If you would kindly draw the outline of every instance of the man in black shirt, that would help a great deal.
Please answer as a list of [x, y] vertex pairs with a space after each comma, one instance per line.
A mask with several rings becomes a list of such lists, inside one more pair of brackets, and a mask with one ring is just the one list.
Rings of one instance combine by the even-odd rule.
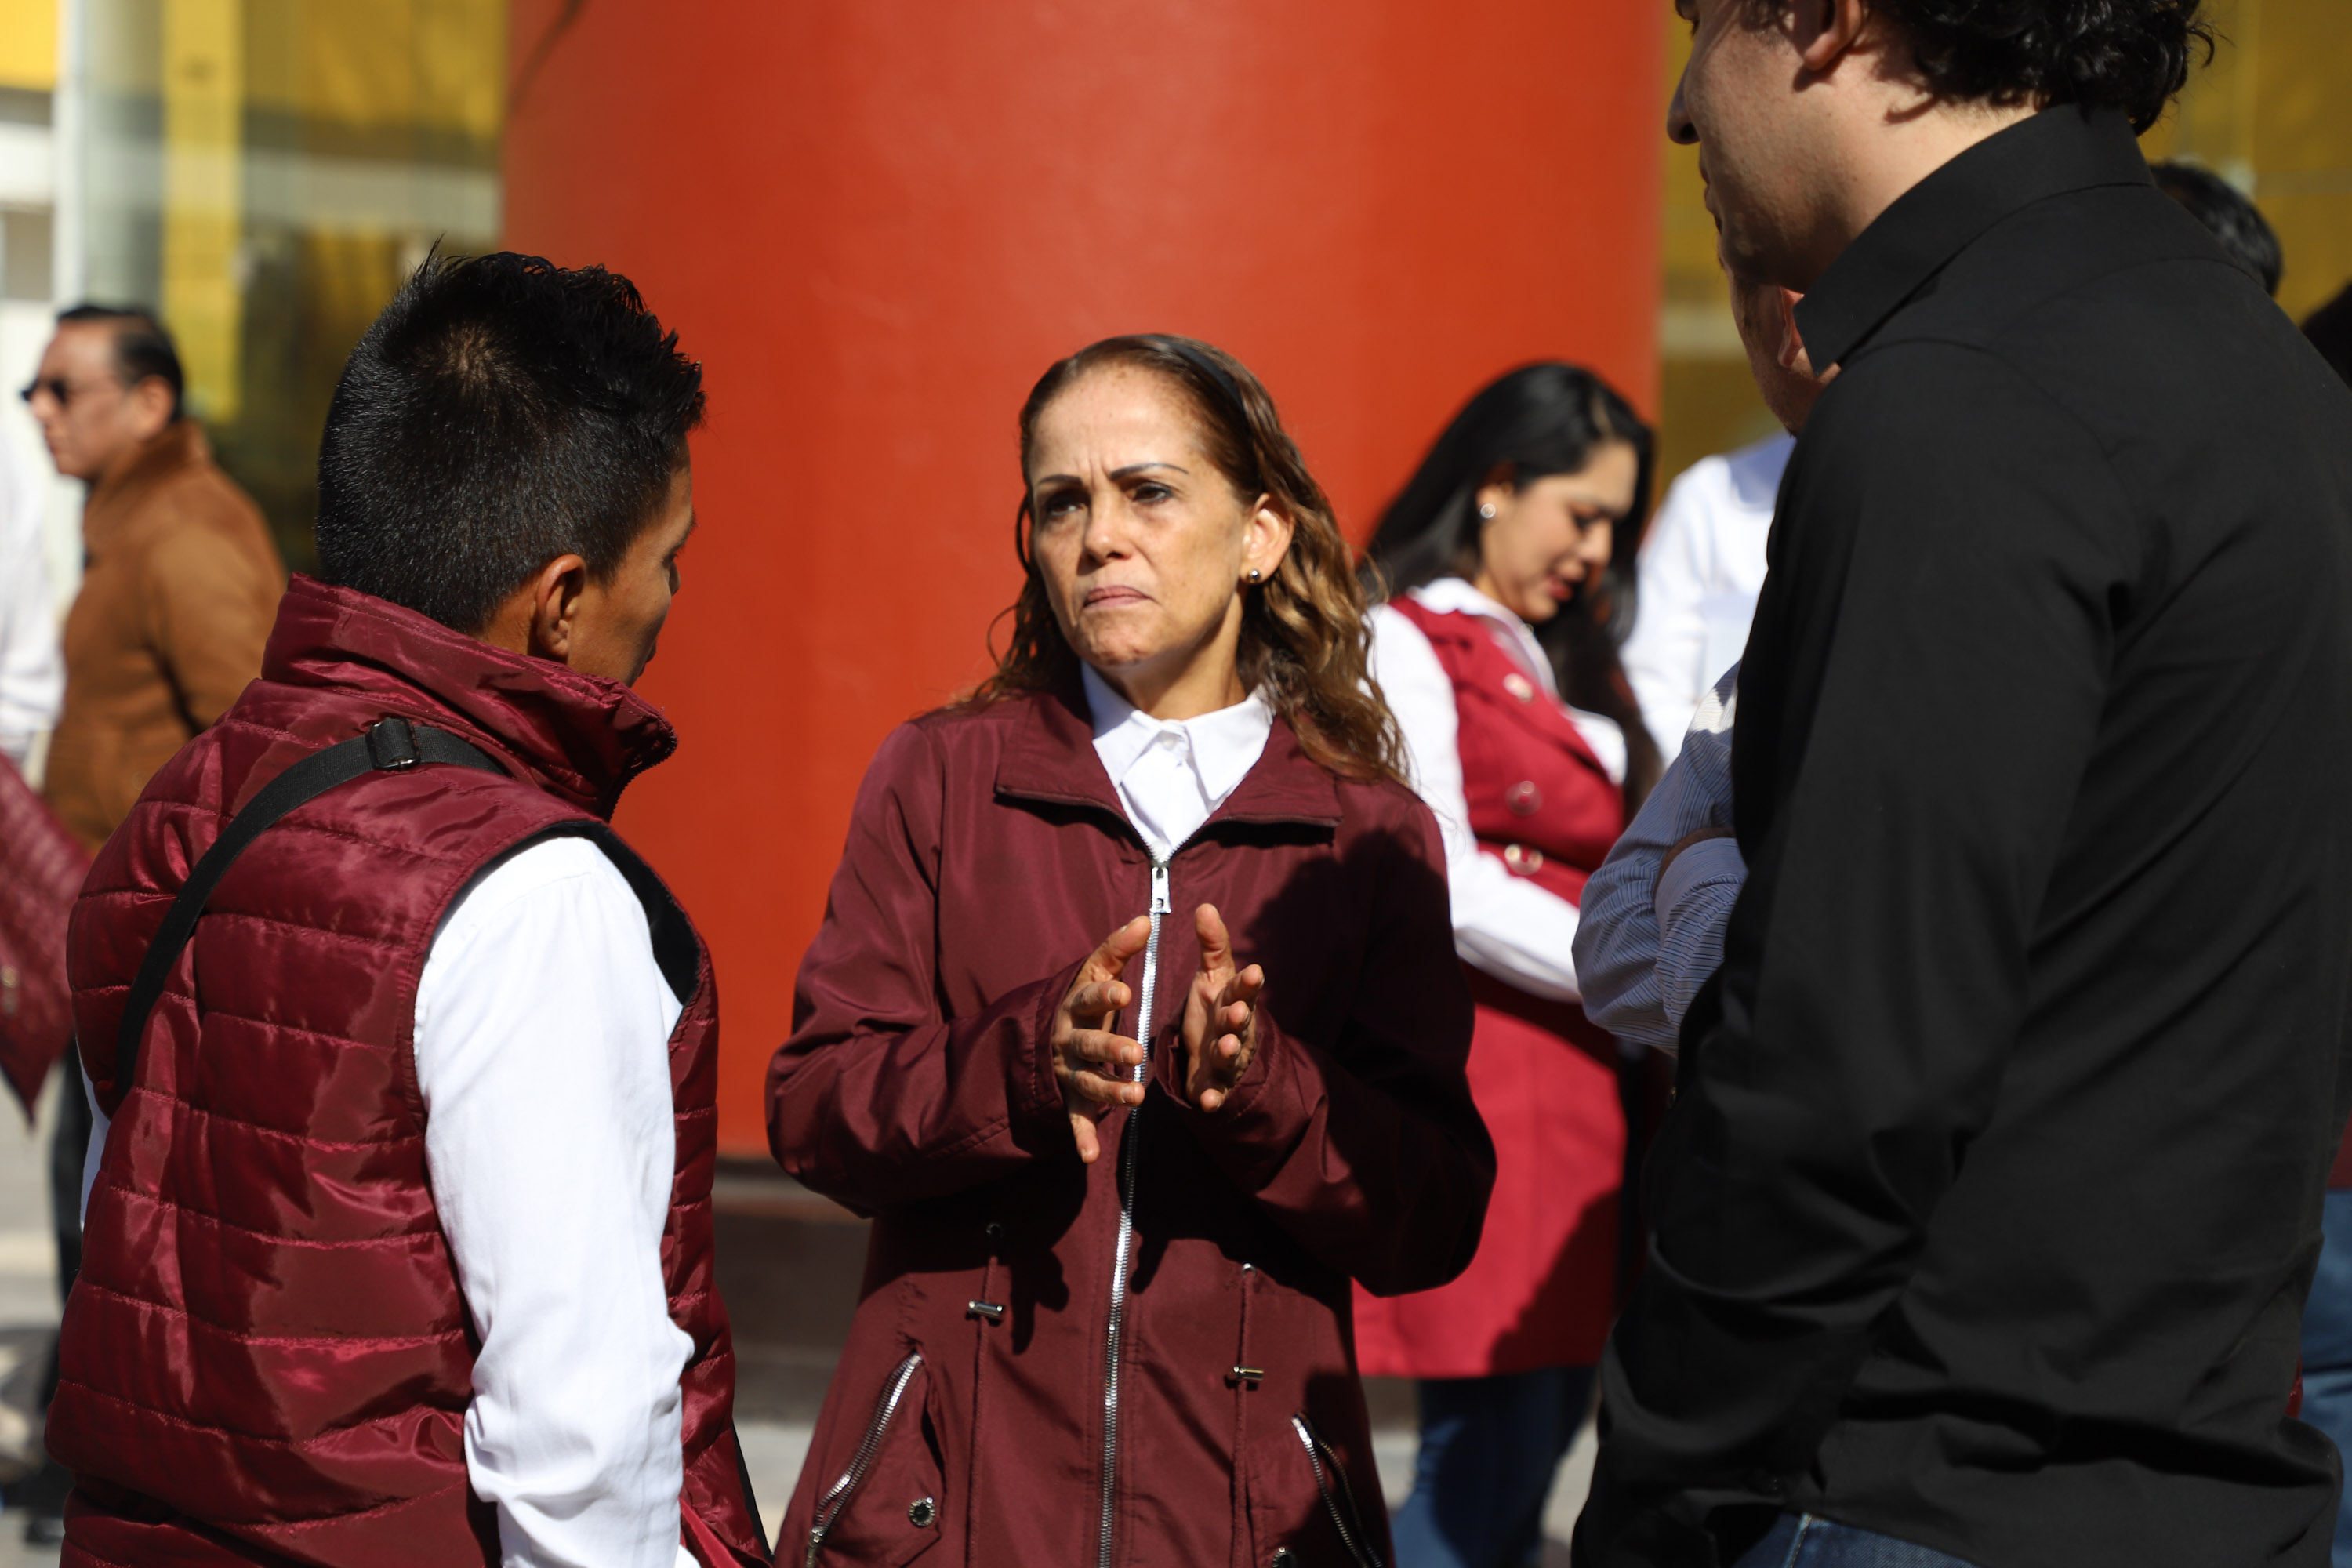
[[2352, 1083], [2352, 395], [2195, 220], [2154, 188], [2133, 137], [2179, 88], [2200, 33], [2190, 0], [1682, 0], [1696, 35], [1670, 129], [1698, 146], [1727, 255], [1740, 270], [1806, 293], [1796, 316], [1816, 365], [1839, 367], [1790, 460], [1743, 673], [1733, 765], [1738, 837], [1750, 870], [1717, 973], [1685, 1022], [1678, 1096], [1649, 1167], [1650, 1259], [1604, 1361], [1604, 1444], [1575, 1552], [1580, 1564], [1978, 1564], [1984, 1568], [2189, 1568], [2326, 1562], [2339, 1463], [2323, 1436], [2286, 1415], [2324, 1189]]

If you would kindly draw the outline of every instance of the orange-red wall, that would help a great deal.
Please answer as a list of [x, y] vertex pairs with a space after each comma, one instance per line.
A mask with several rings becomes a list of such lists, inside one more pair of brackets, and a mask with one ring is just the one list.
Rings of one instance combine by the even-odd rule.
[[[819, 920], [857, 780], [884, 733], [982, 675], [989, 623], [1013, 595], [1014, 414], [1029, 384], [1052, 359], [1101, 335], [1164, 329], [1215, 341], [1261, 374], [1357, 538], [1458, 404], [1493, 374], [1538, 356], [1584, 360], [1655, 410], [1660, 0], [589, 0], [547, 57], [509, 128], [507, 243], [572, 266], [598, 261], [628, 274], [707, 370], [711, 420], [694, 446], [700, 531], [684, 561], [686, 588], [644, 687], [682, 732], [677, 758], [633, 787], [618, 825], [671, 881], [715, 947], [726, 1021], [721, 1136], [735, 1149], [761, 1144], [761, 1075], [788, 1026], [793, 970]], [[513, 59], [529, 58], [563, 0], [514, 0]]]

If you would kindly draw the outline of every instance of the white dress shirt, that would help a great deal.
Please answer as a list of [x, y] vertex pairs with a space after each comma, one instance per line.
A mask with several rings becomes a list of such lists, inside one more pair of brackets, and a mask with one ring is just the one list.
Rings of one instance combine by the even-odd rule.
[[1795, 440], [1782, 433], [1733, 452], [1703, 458], [1675, 480], [1640, 549], [1636, 620], [1622, 651], [1622, 662], [1643, 716], [1665, 759], [1671, 762], [1697, 707], [1719, 675], [1741, 658], [1766, 571], [1766, 547], [1780, 480]]
[[1683, 1020], [1698, 990], [1720, 965], [1725, 929], [1748, 872], [1735, 838], [1701, 839], [1685, 849], [1661, 876], [1660, 866], [1670, 847], [1700, 826], [1732, 826], [1730, 756], [1738, 668], [1735, 663], [1703, 701], [1675, 759], [1585, 889], [1582, 924], [1575, 938], [1575, 963], [1584, 981], [1587, 1016], [1625, 1040], [1675, 1053]]
[[41, 528], [41, 496], [37, 486], [5, 442], [0, 442], [0, 751], [20, 768], [25, 767], [36, 737], [54, 726], [63, 697], [63, 669]]
[[[489, 873], [453, 907], [427, 955], [415, 999], [415, 1061], [426, 1111], [425, 1153], [436, 1209], [480, 1344], [464, 1434], [471, 1489], [497, 1510], [504, 1568], [693, 1568], [681, 1542], [681, 1374], [693, 1342], [670, 1319], [659, 1254], [677, 1158], [667, 1043], [682, 1008], [655, 963], [644, 906], [603, 852], [583, 838], [555, 838], [523, 850]], [[85, 1171], [84, 1205], [109, 1127], [99, 1115]]]
[[[1566, 1001], [1579, 1000], [1580, 989], [1570, 951], [1580, 920], [1578, 905], [1509, 870], [1497, 857], [1484, 853], [1471, 829], [1457, 741], [1460, 722], [1452, 680], [1421, 628], [1391, 606], [1382, 604], [1370, 614], [1372, 672], [1401, 729], [1415, 788], [1437, 819], [1445, 852], [1456, 950], [1465, 961], [1532, 994]], [[1557, 689], [1549, 659], [1526, 622], [1460, 578], [1444, 578], [1411, 591], [1412, 598], [1432, 611], [1480, 616], [1496, 641], [1556, 701]], [[1568, 713], [1614, 783], [1624, 780], [1627, 752], [1623, 733], [1606, 717], [1570, 708]]]
[[1272, 709], [1255, 693], [1229, 708], [1184, 721], [1160, 721], [1137, 709], [1090, 668], [1082, 666], [1082, 679], [1090, 713], [1096, 750], [1129, 817], [1158, 860], [1165, 861], [1223, 805], [1262, 755], [1273, 721]]

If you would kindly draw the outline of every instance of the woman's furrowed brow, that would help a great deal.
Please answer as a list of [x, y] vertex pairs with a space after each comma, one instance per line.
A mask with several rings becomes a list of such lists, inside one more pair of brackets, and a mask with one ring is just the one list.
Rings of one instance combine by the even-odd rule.
[[[1148, 459], [1127, 465], [1108, 472], [1108, 477], [1116, 482], [1155, 469], [1162, 469], [1189, 476], [1190, 470], [1181, 465], [1154, 459]], [[1050, 486], [1073, 485], [1083, 487], [1086, 481], [1082, 476], [1065, 473], [1043, 475], [1033, 481], [1033, 489], [1042, 490]]]

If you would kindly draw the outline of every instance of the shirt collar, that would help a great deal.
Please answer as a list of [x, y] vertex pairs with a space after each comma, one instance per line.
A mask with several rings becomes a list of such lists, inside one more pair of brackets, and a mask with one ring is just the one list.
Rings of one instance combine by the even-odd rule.
[[[1095, 745], [1084, 687], [1075, 673], [1041, 689], [1020, 693], [1003, 701], [999, 721], [1006, 731], [993, 777], [999, 796], [1086, 807], [1124, 820], [1123, 807]], [[1344, 817], [1337, 775], [1308, 755], [1291, 728], [1276, 712], [1260, 760], [1217, 813], [1218, 818], [1235, 823], [1308, 825], [1334, 828]]]
[[1441, 578], [1410, 590], [1410, 596], [1429, 610], [1440, 614], [1465, 614], [1482, 617], [1496, 624], [1508, 638], [1507, 646], [1551, 696], [1558, 697], [1556, 679], [1550, 659], [1531, 627], [1517, 614], [1457, 576]]
[[1175, 731], [1186, 737], [1189, 759], [1211, 802], [1221, 802], [1236, 788], [1265, 751], [1274, 717], [1271, 708], [1255, 692], [1234, 706], [1184, 721], [1160, 721], [1134, 707], [1091, 667], [1081, 666], [1081, 679], [1091, 719], [1097, 752], [1114, 784], [1123, 783], [1130, 770], [1164, 731]]
[[2049, 196], [2097, 186], [2151, 183], [2147, 163], [2122, 113], [2060, 106], [2032, 116], [1963, 151], [1902, 195], [1836, 258], [1794, 309], [1798, 326], [1816, 370], [1843, 363], [1958, 254], [2006, 216]]

